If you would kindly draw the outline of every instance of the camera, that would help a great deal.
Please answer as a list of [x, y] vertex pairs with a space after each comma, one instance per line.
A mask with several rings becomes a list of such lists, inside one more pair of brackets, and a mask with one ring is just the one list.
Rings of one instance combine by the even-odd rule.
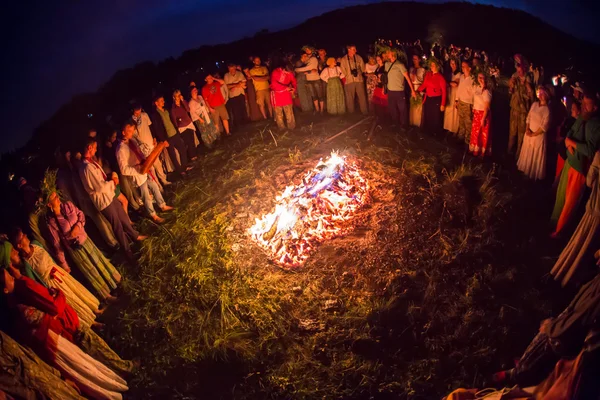
[[352, 76], [354, 77], [358, 77], [358, 69], [354, 68], [355, 69], [351, 69], [351, 72], [350, 70]]

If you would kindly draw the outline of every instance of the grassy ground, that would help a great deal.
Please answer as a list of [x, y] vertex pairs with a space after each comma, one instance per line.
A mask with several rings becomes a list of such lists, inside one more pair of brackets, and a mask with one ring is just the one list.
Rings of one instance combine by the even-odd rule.
[[[224, 141], [217, 150], [202, 158], [191, 177], [176, 188], [173, 201], [178, 211], [164, 227], [143, 226], [154, 234], [143, 246], [139, 270], [126, 270], [124, 288], [127, 295], [109, 321], [111, 343], [124, 356], [141, 358], [142, 368], [130, 384], [129, 398], [218, 399], [367, 399], [438, 398], [457, 386], [481, 386], [484, 376], [510, 362], [529, 341], [541, 320], [564, 302], [551, 294], [556, 288], [545, 275], [552, 260], [540, 258], [540, 254], [552, 254], [543, 239], [548, 215], [548, 187], [531, 187], [510, 170], [470, 159], [452, 138], [432, 137], [416, 131], [398, 133], [377, 127], [372, 141], [366, 141], [367, 123], [328, 143], [323, 141], [362, 117], [326, 118], [304, 116], [297, 131], [282, 133], [260, 122]], [[359, 213], [353, 233], [324, 243], [300, 270], [288, 271], [276, 267], [244, 234], [256, 217], [272, 209], [275, 195], [334, 148], [362, 160], [364, 174], [371, 182], [373, 202]]]

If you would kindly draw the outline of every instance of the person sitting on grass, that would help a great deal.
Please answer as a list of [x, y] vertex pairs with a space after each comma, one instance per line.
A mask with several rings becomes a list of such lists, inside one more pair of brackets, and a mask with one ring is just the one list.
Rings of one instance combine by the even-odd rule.
[[[157, 182], [157, 179], [152, 172], [144, 173], [141, 169], [142, 165], [146, 159], [140, 149], [133, 137], [135, 130], [135, 121], [129, 120], [123, 125], [122, 134], [122, 138], [117, 147], [117, 160], [123, 175], [130, 176], [136, 185], [140, 189], [147, 213], [154, 222], [163, 224], [165, 220], [157, 215], [153, 205], [153, 199], [161, 211], [166, 212], [173, 210], [173, 207], [168, 206], [164, 200]], [[152, 197], [149, 193], [152, 192]]]

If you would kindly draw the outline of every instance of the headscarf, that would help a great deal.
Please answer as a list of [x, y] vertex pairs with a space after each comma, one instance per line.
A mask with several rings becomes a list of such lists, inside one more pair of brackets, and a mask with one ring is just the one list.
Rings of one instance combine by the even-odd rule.
[[[12, 244], [8, 240], [0, 241], [0, 268], [7, 269], [11, 264], [10, 258], [13, 248]], [[48, 287], [45, 283], [37, 273], [31, 266], [27, 261], [23, 260], [21, 271], [22, 274], [35, 281], [45, 287]]]

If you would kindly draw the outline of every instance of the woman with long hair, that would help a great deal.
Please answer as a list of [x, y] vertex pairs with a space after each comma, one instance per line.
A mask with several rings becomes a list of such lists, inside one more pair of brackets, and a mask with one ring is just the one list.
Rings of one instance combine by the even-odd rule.
[[438, 59], [431, 57], [428, 62], [429, 70], [426, 74], [422, 84], [419, 87], [418, 91], [426, 94], [423, 104], [423, 115], [422, 128], [431, 133], [438, 133], [442, 131], [443, 123], [443, 114], [445, 110], [446, 102], [446, 81], [441, 72], [441, 64]]
[[547, 135], [550, 123], [550, 111], [548, 106], [549, 94], [544, 87], [539, 87], [537, 93], [538, 101], [533, 103], [529, 111], [526, 122], [527, 126], [520, 154], [517, 163], [517, 168], [531, 179], [536, 180], [543, 180], [546, 176]]
[[191, 97], [188, 106], [190, 111], [190, 115], [195, 126], [198, 132], [200, 132], [200, 137], [202, 141], [207, 148], [211, 149], [215, 140], [220, 139], [220, 133], [212, 118], [210, 110], [203, 97], [200, 95], [197, 87], [193, 86], [190, 92]]
[[377, 79], [377, 84], [374, 90], [373, 95], [371, 100], [371, 104], [376, 116], [380, 117], [386, 114], [388, 107], [388, 101], [387, 94], [384, 90], [384, 86], [382, 82], [382, 76], [385, 71], [383, 55], [377, 55], [376, 58], [377, 68], [374, 74]]
[[367, 64], [365, 64], [366, 87], [367, 91], [367, 99], [369, 103], [372, 103], [373, 94], [377, 86], [377, 77], [376, 73], [378, 66], [376, 59], [373, 55], [369, 55]]
[[410, 98], [409, 123], [412, 126], [421, 127], [423, 110], [423, 100], [418, 89], [423, 83], [425, 76], [425, 70], [421, 64], [421, 57], [417, 54], [413, 54], [411, 59], [412, 65], [409, 69], [409, 76], [413, 85], [414, 89], [417, 93], [416, 98]]
[[458, 108], [454, 106], [457, 98], [457, 90], [461, 72], [459, 68], [459, 61], [455, 58], [451, 58], [449, 62], [450, 70], [448, 77], [448, 83], [449, 87], [448, 92], [448, 98], [446, 104], [449, 105], [445, 108], [444, 117], [444, 124], [443, 128], [449, 132], [455, 134], [458, 132], [459, 122]]
[[471, 135], [469, 146], [469, 151], [475, 156], [483, 157], [486, 155], [491, 155], [492, 145], [490, 127], [491, 116], [490, 107], [492, 96], [491, 90], [489, 89], [486, 77], [483, 72], [479, 72], [477, 76], [477, 85], [474, 91], [473, 116]]

